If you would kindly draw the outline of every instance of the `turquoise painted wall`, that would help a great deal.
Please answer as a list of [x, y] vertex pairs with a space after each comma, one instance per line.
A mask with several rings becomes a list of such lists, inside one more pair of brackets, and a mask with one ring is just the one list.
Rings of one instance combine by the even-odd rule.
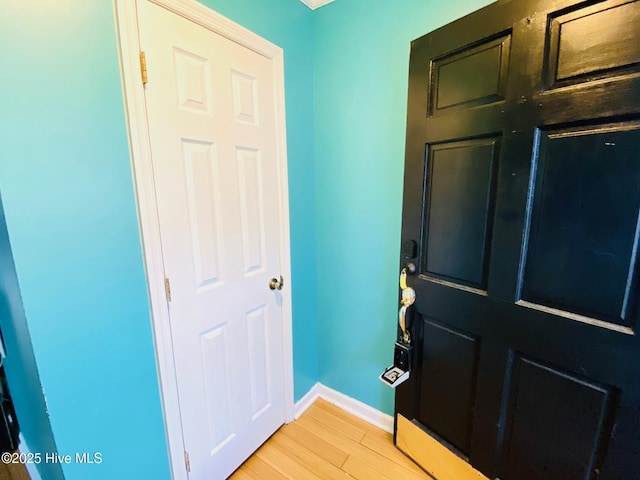
[[[38, 1], [4, 0], [0, 22], [0, 90], [3, 102], [0, 111], [0, 187], [26, 318], [59, 454], [102, 452], [101, 465], [63, 465], [66, 479], [169, 478], [169, 469], [156, 372], [148, 302], [136, 214], [117, 55], [112, 1]], [[298, 399], [318, 380], [316, 303], [315, 226], [311, 11], [291, 0], [265, 2], [233, 0], [209, 1], [205, 3], [285, 48], [287, 112], [294, 295], [295, 394]]]
[[101, 452], [104, 460], [101, 465], [62, 465], [67, 479], [168, 478], [168, 462], [156, 372], [123, 109], [112, 5], [111, 1], [38, 1], [4, 0], [0, 24], [0, 90], [2, 97], [0, 124], [0, 187], [25, 313], [42, 384], [45, 391], [54, 436], [60, 455]]
[[373, 1], [369, 0], [337, 0], [315, 12], [316, 49], [314, 68], [317, 246], [318, 270], [318, 313], [320, 382], [389, 414], [393, 413], [393, 393], [376, 378], [391, 363], [397, 318], [398, 273], [409, 51], [410, 41], [428, 32], [489, 3], [485, 0], [452, 0], [445, 2], [418, 0]]

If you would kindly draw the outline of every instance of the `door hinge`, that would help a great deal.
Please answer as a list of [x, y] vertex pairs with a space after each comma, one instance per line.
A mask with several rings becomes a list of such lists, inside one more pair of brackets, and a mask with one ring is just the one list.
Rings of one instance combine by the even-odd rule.
[[185, 461], [185, 465], [187, 473], [188, 473], [191, 471], [189, 454], [186, 450], [184, 453]]
[[146, 85], [148, 81], [147, 67], [146, 60], [145, 52], [144, 51], [140, 51], [139, 55], [140, 61], [141, 77], [143, 85]]
[[164, 282], [165, 286], [165, 293], [167, 302], [171, 302], [171, 291], [170, 282], [168, 278], [165, 278]]

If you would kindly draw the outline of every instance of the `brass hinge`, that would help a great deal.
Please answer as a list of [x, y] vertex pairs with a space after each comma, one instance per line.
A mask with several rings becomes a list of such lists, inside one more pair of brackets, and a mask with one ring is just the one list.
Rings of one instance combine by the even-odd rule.
[[186, 470], [189, 473], [191, 470], [190, 463], [189, 454], [186, 450], [184, 453]]
[[167, 302], [171, 302], [171, 291], [170, 282], [168, 278], [165, 278], [164, 282], [165, 286], [165, 290], [166, 298]]
[[148, 78], [145, 51], [140, 51], [139, 58], [140, 56], [140, 58], [141, 77], [143, 85], [146, 85], [148, 81]]

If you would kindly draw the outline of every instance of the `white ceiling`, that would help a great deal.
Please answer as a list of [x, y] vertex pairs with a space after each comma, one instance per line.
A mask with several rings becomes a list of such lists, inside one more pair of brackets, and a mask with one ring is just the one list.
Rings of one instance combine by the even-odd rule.
[[313, 10], [332, 2], [335, 0], [301, 0], [302, 2], [303, 3]]

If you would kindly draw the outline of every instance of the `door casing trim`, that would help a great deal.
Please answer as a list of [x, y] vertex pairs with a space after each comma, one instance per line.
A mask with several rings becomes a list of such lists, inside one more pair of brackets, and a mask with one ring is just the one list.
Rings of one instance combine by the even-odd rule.
[[[139, 51], [140, 51], [136, 1], [126, 0], [114, 0], [114, 9], [125, 112], [137, 210], [148, 290], [157, 369], [172, 477], [177, 480], [187, 480], [184, 457], [184, 448], [169, 318], [165, 294], [163, 261], [152, 165], [144, 91], [140, 74]], [[274, 68], [274, 89], [276, 140], [276, 160], [278, 171], [278, 200], [281, 246], [281, 274], [291, 283], [289, 211], [286, 137], [283, 49], [193, 0], [148, 0], [233, 41], [271, 60]], [[294, 421], [294, 409], [291, 287], [282, 291], [283, 344], [285, 411], [285, 422]]]

